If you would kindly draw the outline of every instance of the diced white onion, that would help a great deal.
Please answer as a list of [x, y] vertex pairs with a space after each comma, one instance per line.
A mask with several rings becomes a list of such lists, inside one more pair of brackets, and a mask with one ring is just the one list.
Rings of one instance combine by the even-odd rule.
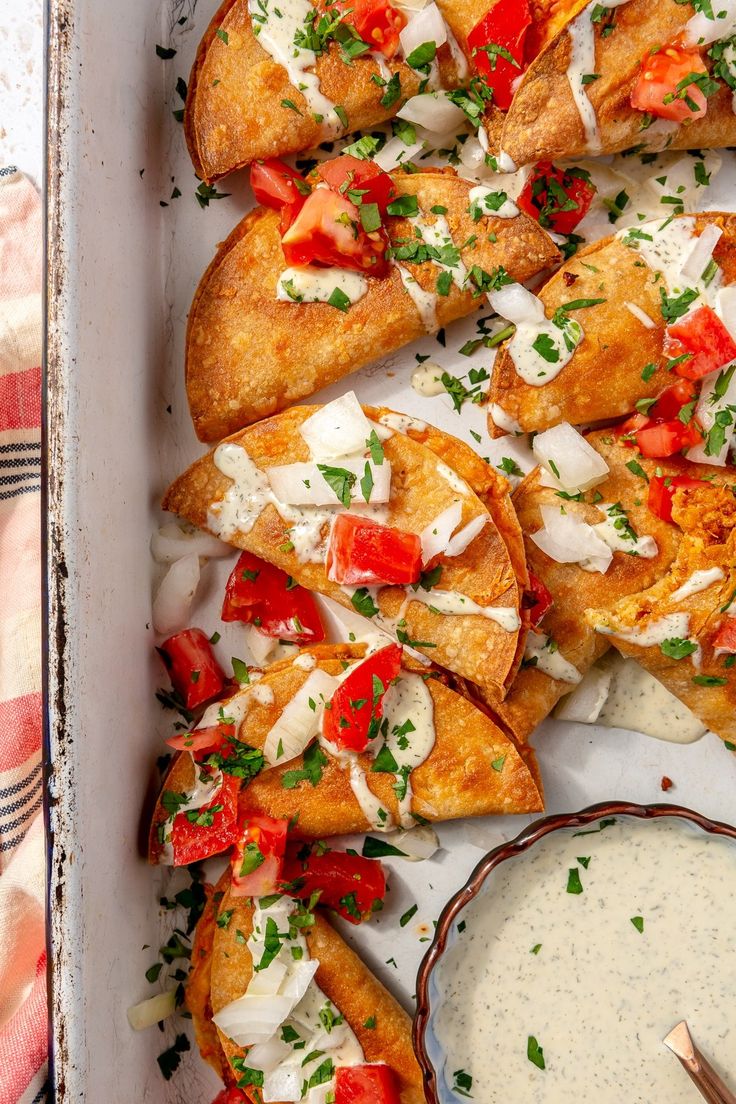
[[488, 298], [491, 305], [496, 312], [504, 318], [517, 325], [527, 323], [534, 324], [545, 320], [545, 312], [543, 302], [520, 283], [512, 283], [489, 293]]
[[733, 338], [736, 340], [736, 285], [733, 285], [719, 289], [716, 296], [716, 311], [720, 319]]
[[375, 156], [373, 160], [384, 172], [389, 172], [401, 165], [411, 160], [422, 150], [424, 143], [420, 141], [407, 145], [400, 137], [394, 137], [389, 140]]
[[[250, 1067], [260, 1070], [265, 1073], [272, 1072], [279, 1064], [293, 1055], [292, 1047], [277, 1036], [273, 1036], [268, 1042], [256, 1044], [248, 1050], [248, 1063]], [[268, 969], [262, 972], [268, 973]]]
[[135, 1030], [142, 1030], [152, 1026], [164, 1020], [174, 1013], [176, 1009], [176, 989], [159, 993], [129, 1008], [127, 1012], [127, 1016], [130, 1026]]
[[[317, 734], [324, 709], [324, 702], [330, 700], [338, 684], [336, 679], [323, 670], [317, 668], [310, 673], [302, 686], [288, 703], [278, 719], [268, 733], [263, 748], [264, 757], [270, 766], [281, 765], [288, 762], [303, 752], [309, 743]], [[282, 754], [278, 756], [279, 744], [282, 744]], [[310, 699], [314, 704], [314, 709], [310, 705]]]
[[461, 555], [479, 534], [490, 519], [487, 515], [480, 515], [471, 520], [465, 527], [452, 537], [445, 551], [445, 555], [449, 557], [455, 557]]
[[433, 134], [444, 135], [454, 131], [464, 122], [465, 118], [463, 111], [450, 101], [444, 93], [421, 93], [409, 99], [397, 113], [398, 117], [422, 127]]
[[300, 432], [310, 449], [312, 456], [320, 459], [324, 458], [351, 457], [364, 450], [371, 431], [371, 426], [354, 392], [350, 391], [321, 407], [301, 425]]
[[200, 530], [186, 531], [173, 521], [162, 526], [153, 533], [150, 546], [153, 559], [159, 563], [172, 563], [191, 553], [195, 553], [202, 558], [222, 558], [233, 554], [233, 547]]
[[154, 600], [152, 613], [154, 630], [159, 634], [168, 635], [186, 627], [189, 618], [191, 606], [200, 578], [200, 567], [199, 556], [195, 553], [189, 553], [173, 563], [162, 580]]
[[409, 55], [420, 46], [426, 43], [434, 42], [437, 48], [447, 41], [447, 30], [445, 22], [435, 2], [427, 4], [409, 18], [406, 25], [400, 33], [400, 44], [405, 57]]
[[573, 691], [562, 698], [555, 712], [556, 719], [572, 722], [591, 724], [596, 722], [607, 699], [613, 678], [613, 672], [592, 667]]
[[249, 625], [244, 626], [247, 646], [255, 663], [260, 666], [267, 662], [272, 654], [278, 646], [278, 641], [276, 638], [268, 637], [255, 626]]
[[455, 530], [462, 520], [462, 502], [455, 501], [426, 526], [420, 535], [423, 563], [426, 564], [437, 555], [445, 551]]
[[240, 1046], [248, 1046], [258, 1043], [265, 1043], [272, 1037], [289, 1016], [295, 1003], [287, 996], [272, 995], [264, 996], [247, 994], [220, 1009], [213, 1017], [213, 1022], [227, 1037]]
[[294, 1065], [283, 1065], [264, 1076], [263, 1093], [264, 1104], [275, 1102], [293, 1101], [299, 1099], [304, 1078], [300, 1064]]
[[[290, 505], [336, 506], [339, 501], [334, 490], [329, 484], [315, 462], [305, 462], [271, 467], [265, 471], [273, 493], [280, 502]], [[371, 504], [388, 502], [390, 497], [391, 473], [390, 461], [385, 460], [379, 466], [363, 457], [342, 457], [336, 466], [353, 474], [356, 478], [350, 492], [352, 502], [367, 502], [360, 485], [367, 463], [373, 480], [369, 500]]]
[[531, 535], [532, 541], [553, 560], [560, 563], [581, 563], [601, 573], [605, 573], [613, 558], [612, 550], [608, 546], [594, 531], [592, 527], [570, 513], [562, 513], [560, 507], [545, 505], [540, 508], [544, 528]]
[[704, 11], [696, 12], [684, 26], [683, 37], [686, 45], [709, 45], [718, 40], [730, 37], [736, 30], [736, 0], [717, 0], [712, 9], [717, 18], [711, 19]]
[[683, 276], [694, 283], [700, 280], [712, 257], [715, 248], [723, 233], [721, 228], [711, 223], [707, 225], [699, 236], [695, 239], [695, 243], [681, 270]]
[[534, 439], [532, 447], [535, 456], [551, 479], [544, 484], [569, 492], [576, 492], [589, 489], [604, 480], [609, 473], [609, 467], [599, 454], [592, 447], [569, 423], [563, 422], [537, 435]]
[[248, 994], [254, 996], [273, 996], [278, 994], [280, 987], [286, 976], [288, 969], [287, 963], [280, 958], [276, 958], [269, 965], [267, 969], [254, 972], [247, 988]]
[[403, 857], [410, 861], [421, 861], [431, 858], [440, 847], [438, 835], [431, 825], [420, 825], [407, 830], [399, 830], [388, 833], [381, 838], [398, 849], [403, 853]]
[[290, 998], [296, 1007], [304, 996], [319, 967], [319, 959], [300, 959], [291, 965], [287, 979], [281, 990], [282, 994]]
[[637, 319], [648, 329], [655, 329], [657, 325], [645, 311], [635, 303], [629, 301], [625, 301], [624, 305], [630, 312]]

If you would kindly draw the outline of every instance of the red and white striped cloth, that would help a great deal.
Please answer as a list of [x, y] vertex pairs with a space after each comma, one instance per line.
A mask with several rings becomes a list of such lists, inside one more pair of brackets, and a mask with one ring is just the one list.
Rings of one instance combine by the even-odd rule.
[[42, 809], [41, 731], [42, 727], [40, 610], [41, 600], [40, 518], [41, 450], [40, 438], [42, 323], [42, 220], [40, 199], [28, 179], [14, 169], [0, 169], [0, 1104], [34, 1104], [46, 1098], [47, 1025], [44, 922], [45, 875]]

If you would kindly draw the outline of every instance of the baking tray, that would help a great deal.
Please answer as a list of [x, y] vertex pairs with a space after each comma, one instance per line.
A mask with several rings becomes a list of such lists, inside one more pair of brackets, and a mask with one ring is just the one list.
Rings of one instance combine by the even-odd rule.
[[[197, 281], [215, 248], [249, 205], [244, 173], [220, 183], [217, 191], [233, 193], [201, 210], [176, 111], [183, 106], [174, 88], [177, 76], [186, 79], [197, 42], [215, 9], [215, 0], [129, 0], [124, 8], [96, 0], [50, 0], [48, 15], [48, 264], [45, 444], [48, 723], [45, 738], [50, 907], [49, 964], [53, 1086], [57, 1100], [209, 1104], [216, 1083], [193, 1051], [170, 1082], [163, 1081], [155, 1060], [182, 1024], [135, 1034], [126, 1023], [126, 1007], [156, 991], [143, 978], [174, 921], [158, 904], [169, 874], [149, 868], [138, 850], [140, 813], [169, 724], [152, 692], [162, 681], [149, 624], [154, 576], [148, 540], [160, 517], [156, 503], [167, 482], [201, 451], [190, 425], [183, 389], [183, 343], [186, 315]], [[717, 819], [736, 820], [736, 760], [712, 734], [689, 746], [667, 744], [632, 733], [547, 721], [534, 737], [545, 779], [548, 812], [571, 811], [601, 800], [657, 801], [663, 775], [675, 782], [667, 797]], [[428, 863], [387, 860], [393, 871], [388, 907], [376, 921], [348, 935], [384, 982], [411, 1010], [416, 970], [444, 901], [464, 883], [484, 850], [514, 836], [531, 818], [509, 817], [440, 827], [444, 850]], [[472, 321], [449, 330], [445, 348], [432, 338], [325, 391], [330, 398], [351, 385], [366, 402], [386, 402], [450, 430], [483, 452], [487, 443], [484, 411], [467, 403], [460, 418], [446, 396], [422, 400], [408, 385], [415, 352], [428, 353], [452, 372], [467, 372], [469, 362], [454, 352], [475, 329]], [[222, 563], [206, 573], [196, 621], [219, 628], [215, 610], [226, 567]], [[708, 207], [728, 206], [736, 177], [733, 164], [725, 167], [708, 195]], [[169, 62], [156, 57], [156, 43], [178, 50]], [[403, 928], [397, 919], [416, 901], [419, 910]], [[480, 446], [471, 438], [471, 428], [484, 435]]]

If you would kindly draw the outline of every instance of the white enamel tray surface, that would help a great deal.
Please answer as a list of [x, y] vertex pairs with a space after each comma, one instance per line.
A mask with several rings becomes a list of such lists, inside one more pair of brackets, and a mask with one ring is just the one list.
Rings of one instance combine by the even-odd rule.
[[[140, 812], [170, 722], [153, 697], [162, 680], [149, 623], [154, 569], [148, 547], [152, 528], [161, 521], [156, 504], [168, 481], [201, 452], [190, 425], [183, 385], [183, 345], [186, 316], [197, 281], [220, 241], [248, 208], [247, 175], [241, 174], [217, 186], [233, 194], [200, 210], [181, 128], [171, 113], [182, 106], [174, 88], [177, 77], [187, 78], [196, 45], [216, 6], [215, 0], [129, 0], [123, 8], [97, 0], [51, 0], [49, 122], [50, 235], [48, 460], [49, 492], [50, 901], [53, 907], [50, 951], [56, 1093], [58, 1101], [209, 1103], [216, 1083], [193, 1051], [170, 1082], [163, 1081], [155, 1061], [182, 1023], [134, 1034], [126, 1022], [126, 1007], [156, 991], [143, 977], [172, 926], [172, 917], [156, 905], [169, 875], [149, 869], [137, 850]], [[546, 786], [548, 812], [570, 811], [604, 799], [656, 802], [663, 774], [675, 782], [667, 798], [716, 818], [733, 820], [736, 761], [711, 734], [690, 746], [677, 746], [621, 731], [547, 722], [535, 736]], [[393, 860], [389, 905], [376, 921], [349, 935], [385, 983], [410, 1010], [416, 970], [442, 903], [462, 884], [484, 850], [516, 834], [527, 820], [517, 817], [446, 826], [439, 831], [445, 850], [427, 863]], [[445, 348], [433, 338], [363, 372], [319, 397], [332, 398], [350, 385], [367, 402], [386, 403], [447, 428], [486, 454], [485, 412], [469, 403], [456, 415], [447, 396], [420, 399], [408, 383], [417, 352], [427, 353], [457, 376], [488, 362], [485, 349], [471, 363], [456, 351], [476, 329], [473, 321], [448, 331]], [[205, 573], [196, 622], [218, 629], [217, 611], [227, 567], [223, 562]], [[733, 205], [734, 166], [731, 154], [703, 202], [711, 207]], [[163, 63], [155, 54], [156, 43], [177, 48], [176, 57]], [[245, 653], [229, 636], [221, 658]], [[419, 910], [402, 929], [398, 918], [416, 901]]]

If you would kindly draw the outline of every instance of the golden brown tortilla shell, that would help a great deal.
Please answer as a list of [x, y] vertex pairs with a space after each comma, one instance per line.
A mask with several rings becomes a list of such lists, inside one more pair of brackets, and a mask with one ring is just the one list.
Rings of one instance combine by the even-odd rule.
[[[395, 266], [384, 279], [368, 276], [368, 292], [345, 313], [325, 303], [287, 303], [276, 299], [277, 280], [286, 267], [281, 247], [278, 212], [260, 208], [245, 217], [221, 246], [200, 282], [189, 317], [187, 336], [186, 383], [191, 413], [199, 439], [212, 442], [275, 412], [422, 336], [426, 330]], [[455, 243], [474, 242], [461, 251], [466, 267], [477, 265], [489, 273], [502, 265], [514, 279], [525, 280], [556, 261], [557, 249], [535, 222], [522, 214], [512, 219], [484, 218], [475, 223], [468, 212], [470, 184], [449, 171], [393, 174], [398, 193], [418, 195], [420, 208], [431, 221], [430, 207], [442, 204]], [[437, 297], [436, 326], [441, 327], [476, 310], [480, 299], [452, 285], [449, 295]], [[440, 269], [430, 261], [406, 267], [424, 289], [434, 291]], [[405, 219], [392, 219], [393, 241], [414, 239], [413, 227]]]
[[[736, 742], [736, 669], [724, 667], [725, 656], [714, 655], [713, 638], [726, 614], [720, 611], [731, 602], [736, 588], [736, 500], [731, 489], [706, 485], [702, 488], [676, 491], [672, 517], [685, 530], [676, 560], [665, 577], [643, 592], [631, 595], [610, 606], [587, 610], [587, 621], [593, 627], [615, 633], [655, 623], [672, 613], [688, 613], [690, 620], [688, 639], [700, 645], [702, 658], [696, 666], [689, 657], [677, 660], [664, 655], [659, 644], [647, 646], [615, 636], [605, 637], [624, 656], [634, 658], [697, 716], [712, 731], [728, 742]], [[723, 569], [724, 579], [697, 593], [675, 601], [673, 595], [695, 572], [714, 567]], [[705, 686], [694, 682], [695, 677], [726, 679], [726, 684]]]
[[[402, 1104], [424, 1104], [421, 1073], [412, 1049], [410, 1017], [320, 913], [316, 913], [314, 927], [303, 929], [311, 957], [320, 960], [315, 979], [318, 986], [340, 1011], [357, 1037], [368, 1063], [384, 1063], [392, 1068], [398, 1080]], [[226, 891], [220, 905], [221, 911], [233, 911], [227, 927], [215, 928], [211, 970], [211, 1006], [214, 1013], [243, 995], [252, 976], [252, 960], [250, 952], [239, 933], [248, 938], [252, 931], [253, 908], [249, 898], [235, 897]], [[218, 1030], [221, 1045], [228, 1061], [245, 1055], [246, 1051]], [[375, 1019], [374, 1028], [365, 1028], [365, 1021], [371, 1017]]]
[[[434, 707], [435, 744], [427, 760], [411, 772], [412, 811], [429, 820], [441, 821], [470, 816], [533, 812], [543, 810], [543, 796], [531, 762], [522, 757], [511, 740], [469, 700], [434, 678], [426, 679]], [[295, 788], [283, 789], [283, 774], [303, 767], [302, 755], [283, 765], [264, 771], [241, 791], [240, 807], [249, 813], [291, 819], [298, 815], [294, 832], [307, 839], [370, 830], [371, 826], [350, 787], [349, 774], [336, 757], [329, 756], [317, 787], [303, 780]], [[275, 699], [269, 706], [254, 700], [238, 732], [238, 740], [261, 749], [272, 726], [310, 674], [289, 660], [267, 669], [258, 685], [271, 687]], [[365, 645], [350, 645], [323, 645], [310, 650], [318, 660], [318, 667], [334, 675], [342, 673], [345, 664], [364, 655]], [[398, 808], [391, 774], [371, 773], [372, 757], [360, 756], [360, 764], [367, 773], [368, 787], [393, 816]], [[195, 783], [192, 758], [185, 754], [175, 759], [161, 789], [187, 793]], [[159, 798], [152, 821], [149, 849], [151, 861], [158, 861], [160, 850], [156, 828], [168, 818]], [[222, 703], [227, 716], [228, 703]]]
[[192, 948], [191, 965], [185, 990], [186, 1004], [192, 1018], [196, 1041], [202, 1057], [215, 1071], [226, 1084], [234, 1084], [235, 1080], [232, 1069], [227, 1061], [220, 1042], [217, 1030], [211, 1019], [212, 1011], [210, 1002], [212, 951], [219, 903], [230, 881], [229, 870], [223, 875], [215, 891], [210, 885], [205, 885], [207, 902], [195, 930]]
[[[587, 246], [564, 265], [537, 293], [549, 319], [560, 305], [579, 299], [605, 298], [606, 302], [569, 313], [582, 327], [585, 335], [572, 357], [553, 380], [537, 388], [525, 382], [517, 372], [507, 346], [497, 355], [492, 371], [488, 400], [497, 404], [527, 432], [544, 430], [564, 420], [576, 424], [604, 421], [624, 416], [633, 410], [638, 399], [657, 395], [674, 381], [663, 352], [664, 328], [659, 290], [662, 283], [637, 251], [612, 236]], [[736, 214], [709, 213], [692, 216], [699, 234], [711, 223], [724, 230], [714, 252], [727, 284], [736, 281]], [[647, 328], [626, 308], [626, 301], [639, 306], [657, 325], [652, 329]], [[648, 380], [642, 380], [642, 369], [649, 363], [657, 365], [657, 370]], [[496, 437], [504, 431], [496, 429], [489, 414], [489, 430]]]
[[[597, 151], [587, 149], [583, 124], [566, 75], [572, 44], [567, 30], [563, 28], [526, 71], [514, 97], [501, 133], [500, 146], [519, 166], [546, 159], [580, 157], [590, 152], [612, 153], [643, 144], [673, 149], [714, 148], [733, 145], [736, 141], [736, 117], [733, 112], [731, 91], [724, 84], [716, 95], [708, 98], [707, 115], [664, 134], [640, 129], [645, 114], [631, 107], [630, 97], [639, 74], [642, 59], [651, 50], [674, 40], [693, 13], [692, 6], [671, 0], [631, 0], [615, 10], [615, 31], [602, 39], [603, 21], [594, 25], [596, 48], [595, 72], [601, 76], [586, 87], [598, 120], [601, 148]], [[704, 60], [710, 66], [706, 52]]]
[[[435, 663], [457, 673], [486, 688], [489, 694], [502, 697], [516, 658], [519, 632], [508, 632], [493, 621], [479, 615], [437, 615], [422, 603], [411, 600], [404, 614], [409, 640], [433, 643], [436, 647], [417, 647]], [[396, 433], [384, 443], [384, 451], [393, 466], [391, 498], [388, 508], [388, 524], [418, 534], [458, 497], [437, 469], [437, 456], [425, 445], [404, 434]], [[456, 590], [481, 605], [519, 609], [521, 597], [512, 561], [501, 534], [492, 519], [462, 554], [444, 562], [440, 590]], [[238, 532], [228, 541], [277, 565], [309, 589], [328, 596], [352, 610], [351, 600], [338, 584], [329, 581], [323, 563], [301, 563], [293, 550], [289, 550], [288, 526], [272, 505], [266, 507], [248, 533]], [[264, 470], [287, 459], [294, 462], [310, 459], [308, 448], [297, 428], [317, 407], [294, 407], [238, 433], [228, 440], [242, 445], [256, 464]], [[232, 482], [217, 469], [211, 453], [197, 461], [169, 488], [162, 505], [201, 528], [211, 528], [210, 507], [222, 499]], [[402, 587], [383, 587], [376, 598], [382, 614], [396, 618], [407, 596]], [[464, 499], [462, 525], [489, 511], [471, 489]]]
[[[290, 82], [286, 70], [273, 60], [254, 35], [247, 0], [225, 0], [214, 16], [200, 44], [189, 80], [184, 122], [186, 140], [197, 176], [210, 182], [258, 159], [278, 157], [315, 147], [326, 138], [302, 93]], [[333, 43], [327, 52], [318, 58], [315, 68], [323, 95], [344, 108], [349, 124], [340, 134], [368, 129], [392, 117], [406, 99], [418, 92], [422, 77], [399, 59], [385, 62], [392, 74], [399, 73], [402, 94], [388, 108], [380, 105], [385, 89], [372, 78], [382, 77], [377, 62], [368, 54], [347, 64], [341, 59], [338, 45]], [[439, 0], [439, 7], [461, 44], [477, 19], [478, 4], [471, 0]], [[460, 78], [448, 44], [438, 49], [439, 74], [443, 88], [456, 88]], [[300, 113], [284, 105], [284, 99], [294, 104]], [[218, 29], [227, 35], [227, 43], [217, 34]]]
[[[537, 468], [516, 489], [513, 499], [524, 533], [529, 570], [547, 586], [555, 601], [538, 629], [556, 641], [563, 656], [583, 674], [610, 647], [610, 639], [595, 633], [585, 619], [585, 609], [615, 602], [654, 584], [668, 571], [677, 554], [682, 536], [681, 529], [654, 516], [647, 507], [647, 483], [624, 466], [635, 457], [649, 477], [660, 471], [666, 475], [687, 474], [695, 478], [708, 474], [721, 483], [726, 477], [722, 468], [691, 464], [679, 457], [650, 461], [637, 456], [636, 451], [618, 443], [609, 431], [597, 431], [586, 437], [610, 466], [610, 476], [586, 496], [588, 503], [598, 491], [605, 503], [621, 503], [638, 535], [652, 535], [657, 542], [658, 556], [647, 560], [616, 551], [606, 574], [586, 572], [576, 564], [559, 564], [543, 553], [529, 537], [541, 527], [540, 506], [561, 505], [593, 524], [603, 519], [595, 506], [563, 502], [552, 488], [541, 487]], [[526, 740], [535, 727], [549, 714], [559, 699], [574, 688], [572, 684], [559, 681], [534, 667], [522, 666], [505, 700], [492, 708], [518, 741]]]

